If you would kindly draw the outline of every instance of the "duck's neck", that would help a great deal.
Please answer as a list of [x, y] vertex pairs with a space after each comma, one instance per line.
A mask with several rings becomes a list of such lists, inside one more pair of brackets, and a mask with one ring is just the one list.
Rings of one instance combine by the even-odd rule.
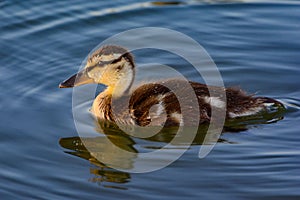
[[130, 95], [126, 95], [127, 93], [128, 92], [122, 93], [121, 97], [116, 98], [116, 97], [112, 95], [111, 88], [107, 88], [107, 89], [98, 95], [95, 99], [92, 106], [91, 110], [94, 116], [100, 119], [112, 121], [115, 121], [116, 117], [117, 116], [122, 113], [124, 114], [124, 109], [127, 110], [126, 108], [128, 107], [126, 103], [129, 103], [128, 98], [130, 98]]
[[120, 79], [114, 84], [113, 85], [109, 85], [103, 93], [105, 93], [102, 95], [112, 96], [112, 98], [116, 99], [128, 94], [130, 90], [134, 80], [134, 72], [133, 70], [129, 70], [125, 73], [127, 74], [122, 74]]
[[107, 88], [96, 97], [93, 103], [91, 111], [92, 111], [95, 116], [101, 119], [104, 119], [114, 121], [112, 120], [111, 111], [111, 104], [113, 99], [120, 99], [120, 98], [129, 94], [130, 90], [134, 80], [134, 71], [132, 70], [126, 74], [125, 75], [126, 78], [120, 79], [116, 84], [107, 86]]

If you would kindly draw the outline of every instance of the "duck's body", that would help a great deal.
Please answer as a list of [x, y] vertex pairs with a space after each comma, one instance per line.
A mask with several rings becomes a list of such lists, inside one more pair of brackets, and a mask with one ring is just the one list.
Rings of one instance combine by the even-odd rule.
[[[129, 95], [129, 105], [128, 114], [125, 110], [127, 101], [117, 99], [113, 100], [111, 95], [103, 93], [100, 93], [93, 102], [92, 111], [96, 117], [102, 120], [116, 121], [117, 119], [120, 123], [127, 124], [133, 124], [141, 126], [145, 126], [150, 124], [158, 126], [163, 125], [171, 126], [178, 125], [183, 125], [181, 113], [182, 113], [182, 109], [186, 109], [185, 113], [189, 113], [189, 119], [193, 119], [196, 117], [200, 117], [199, 122], [202, 123], [210, 122], [211, 118], [211, 107], [213, 106], [217, 109], [226, 109], [226, 120], [231, 119], [248, 116], [255, 115], [261, 112], [268, 112], [269, 108], [274, 108], [282, 106], [279, 102], [273, 99], [264, 97], [255, 97], [247, 95], [241, 90], [231, 88], [225, 89], [227, 104], [218, 98], [216, 97], [210, 98], [208, 89], [206, 85], [194, 82], [189, 82], [197, 95], [197, 98], [200, 114], [194, 112], [195, 108], [182, 105], [181, 106], [175, 94], [159, 82], [142, 85]], [[166, 83], [180, 86], [180, 80], [170, 80]], [[119, 108], [115, 108], [116, 112], [112, 112], [112, 103]], [[183, 90], [186, 88], [176, 88]], [[123, 110], [124, 112], [117, 112]]]
[[[99, 94], [93, 102], [92, 111], [95, 116], [101, 120], [107, 120], [124, 124], [132, 124], [141, 126], [154, 125], [162, 126], [185, 125], [190, 122], [187, 119], [183, 123], [181, 113], [189, 113], [189, 120], [198, 119], [200, 123], [211, 122], [211, 108], [223, 110], [226, 110], [226, 120], [242, 117], [256, 115], [261, 112], [267, 112], [271, 109], [278, 109], [284, 107], [281, 103], [273, 99], [264, 97], [255, 97], [247, 94], [239, 89], [214, 87], [204, 85], [200, 83], [190, 82], [189, 83], [197, 98], [193, 105], [197, 105], [199, 109], [199, 113], [193, 112], [196, 110], [193, 106], [181, 105], [176, 96], [166, 85], [171, 85], [173, 90], [175, 89], [178, 93], [183, 95], [186, 100], [192, 101], [187, 89], [183, 85], [187, 83], [182, 80], [176, 79], [153, 83], [144, 84], [131, 92], [130, 91], [134, 77], [134, 63], [131, 54], [121, 47], [115, 46], [104, 46], [91, 55], [84, 70], [60, 84], [60, 87], [72, 87], [78, 85], [90, 83], [101, 83], [108, 86], [106, 90]], [[227, 98], [211, 97], [209, 91], [211, 89], [215, 91], [223, 91]]]

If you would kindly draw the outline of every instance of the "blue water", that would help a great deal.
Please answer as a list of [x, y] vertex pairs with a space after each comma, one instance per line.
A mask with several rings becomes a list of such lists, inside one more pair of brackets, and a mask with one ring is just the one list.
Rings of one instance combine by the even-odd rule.
[[[0, 1], [0, 37], [0, 92], [0, 150], [0, 199], [138, 199], [186, 199], [300, 199], [300, 151], [299, 120], [300, 94], [299, 90], [300, 60], [300, 1], [275, 1], [271, 2], [239, 1], [184, 1], [175, 5], [162, 5], [129, 1], [110, 1], [88, 2], [80, 0], [72, 1]], [[72, 90], [58, 89], [58, 84], [70, 75], [76, 72], [84, 59], [91, 50], [108, 37], [129, 29], [148, 26], [169, 28], [186, 34], [201, 44], [215, 61], [221, 73], [226, 86], [238, 86], [249, 92], [278, 99], [286, 104], [287, 110], [283, 119], [275, 123], [255, 125], [241, 132], [226, 132], [221, 137], [223, 142], [219, 142], [208, 156], [203, 159], [197, 157], [201, 143], [196, 143], [177, 161], [165, 168], [155, 172], [138, 174], [123, 172], [111, 169], [92, 159], [91, 155], [81, 146], [74, 145], [78, 138], [72, 115]], [[154, 62], [180, 66], [181, 62], [163, 55], [139, 53], [135, 56], [138, 63]], [[191, 70], [186, 72], [190, 79], [202, 81]], [[137, 144], [132, 147], [142, 151], [144, 141], [136, 140]], [[161, 146], [166, 140], [151, 141], [152, 146]]]

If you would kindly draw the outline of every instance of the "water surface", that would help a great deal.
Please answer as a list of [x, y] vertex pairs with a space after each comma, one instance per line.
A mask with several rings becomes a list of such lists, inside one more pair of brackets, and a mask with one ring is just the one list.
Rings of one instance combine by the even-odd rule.
[[[196, 199], [299, 199], [300, 173], [299, 167], [300, 161], [299, 113], [300, 99], [299, 87], [300, 17], [300, 1], [288, 1], [259, 2], [251, 1], [184, 1], [170, 5], [166, 5], [125, 1], [88, 2], [79, 0], [46, 2], [30, 0], [21, 2], [11, 1], [1, 1], [0, 80], [0, 106], [1, 110], [0, 137], [0, 175], [1, 179], [0, 188], [1, 199], [110, 199], [119, 198], [134, 199], [139, 198], [152, 199], [156, 198], [173, 199], [191, 198]], [[93, 48], [108, 37], [129, 29], [149, 26], [169, 28], [186, 34], [203, 45], [216, 63], [222, 75], [226, 86], [238, 86], [249, 92], [278, 99], [287, 105], [288, 110], [283, 119], [275, 123], [255, 125], [246, 130], [238, 132], [226, 132], [210, 154], [202, 160], [197, 157], [202, 142], [197, 142], [178, 160], [166, 168], [155, 172], [139, 174], [123, 172], [108, 168], [95, 160], [80, 144], [72, 116], [72, 90], [57, 89], [58, 83], [77, 71], [82, 61]], [[143, 63], [155, 62], [184, 68], [185, 62], [160, 52], [149, 53], [142, 51], [136, 53], [136, 61], [141, 67]], [[120, 136], [121, 144], [132, 151], [140, 151], [162, 146], [168, 141], [168, 137], [151, 141], [133, 140]], [[190, 79], [198, 81], [203, 80], [187, 69], [184, 73]], [[97, 145], [101, 144], [101, 139], [93, 141]], [[117, 160], [125, 161], [119, 154]]]

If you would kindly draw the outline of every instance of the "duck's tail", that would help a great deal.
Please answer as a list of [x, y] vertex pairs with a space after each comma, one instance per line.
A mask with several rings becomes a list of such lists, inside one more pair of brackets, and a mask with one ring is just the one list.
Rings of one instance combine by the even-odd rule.
[[267, 113], [271, 113], [283, 111], [286, 109], [283, 103], [278, 100], [272, 99], [273, 98], [263, 97], [257, 97], [257, 102], [258, 102], [264, 106], [265, 110]]

